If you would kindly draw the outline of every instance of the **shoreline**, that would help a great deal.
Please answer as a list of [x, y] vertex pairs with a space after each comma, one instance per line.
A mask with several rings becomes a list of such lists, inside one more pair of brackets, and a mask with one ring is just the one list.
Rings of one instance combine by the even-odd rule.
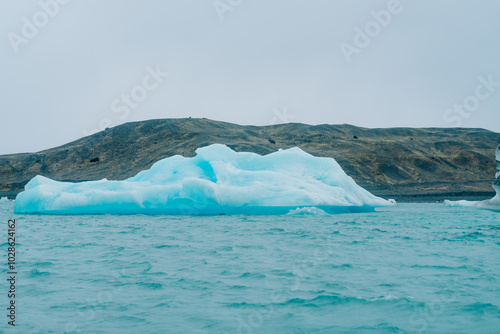
[[481, 201], [491, 199], [497, 194], [493, 191], [491, 192], [456, 192], [444, 193], [412, 194], [391, 194], [372, 192], [375, 196], [381, 197], [385, 199], [394, 199], [398, 203], [442, 203], [446, 200], [456, 201], [460, 200], [475, 201]]

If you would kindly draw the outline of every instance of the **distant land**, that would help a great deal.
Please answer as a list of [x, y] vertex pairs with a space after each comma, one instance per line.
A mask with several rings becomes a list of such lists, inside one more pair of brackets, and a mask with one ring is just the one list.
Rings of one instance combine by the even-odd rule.
[[401, 202], [430, 201], [459, 198], [472, 199], [484, 199], [495, 195], [492, 185], [496, 172], [495, 151], [500, 138], [500, 134], [482, 129], [448, 128], [400, 128], [372, 129], [346, 125], [310, 125], [293, 123], [265, 126], [245, 126], [206, 119], [187, 118], [183, 119], [163, 119], [126, 123], [58, 147], [35, 153], [0, 155], [0, 196], [15, 197], [32, 177], [39, 175], [62, 181], [86, 181], [106, 178], [110, 180], [123, 180], [149, 168], [156, 161], [175, 155], [194, 156], [197, 148], [216, 143], [225, 144], [237, 152], [249, 151], [264, 154], [296, 146], [315, 156], [335, 158], [347, 174], [360, 185], [376, 195], [386, 198], [393, 198]]

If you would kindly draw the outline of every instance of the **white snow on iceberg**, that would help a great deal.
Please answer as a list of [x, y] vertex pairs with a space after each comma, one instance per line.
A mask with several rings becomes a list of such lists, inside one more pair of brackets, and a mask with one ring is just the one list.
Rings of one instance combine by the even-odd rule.
[[298, 148], [283, 150], [263, 156], [253, 153], [237, 153], [224, 145], [217, 144], [197, 149], [195, 157], [187, 158], [178, 155], [158, 161], [148, 170], [140, 172], [136, 176], [123, 181], [113, 181], [103, 180], [78, 183], [60, 182], [36, 175], [26, 186], [24, 191], [17, 196], [14, 209], [16, 213], [69, 214], [279, 214], [285, 214], [291, 210], [306, 207], [316, 207], [329, 213], [371, 211], [376, 207], [390, 206], [395, 204], [375, 196], [356, 184], [353, 179], [346, 174], [334, 159], [314, 157]]

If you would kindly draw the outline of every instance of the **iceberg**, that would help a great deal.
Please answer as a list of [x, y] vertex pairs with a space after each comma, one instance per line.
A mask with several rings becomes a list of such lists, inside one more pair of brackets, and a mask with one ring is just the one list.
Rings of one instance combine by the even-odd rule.
[[334, 159], [315, 157], [297, 148], [282, 150], [263, 156], [249, 152], [237, 153], [225, 145], [216, 144], [197, 149], [195, 157], [172, 156], [156, 162], [151, 168], [123, 181], [112, 181], [104, 180], [76, 183], [55, 181], [42, 176], [36, 176], [26, 185], [25, 190], [16, 197], [14, 212], [20, 214], [170, 214], [174, 215], [259, 214], [286, 214], [292, 210], [314, 207], [329, 213], [374, 211], [376, 207], [392, 206], [394, 202], [377, 197], [355, 183], [353, 179], [346, 174]]
[[496, 196], [491, 199], [483, 201], [465, 201], [467, 200], [453, 201], [445, 200], [444, 203], [446, 206], [453, 207], [472, 207], [480, 209], [485, 209], [495, 211], [500, 211], [500, 142], [497, 147], [496, 154], [496, 164], [497, 170], [495, 183], [494, 181], [493, 186], [496, 192]]

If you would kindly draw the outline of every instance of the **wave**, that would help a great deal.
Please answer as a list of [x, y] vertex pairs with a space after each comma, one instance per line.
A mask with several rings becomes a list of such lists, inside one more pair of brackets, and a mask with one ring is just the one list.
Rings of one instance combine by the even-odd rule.
[[330, 305], [338, 305], [354, 303], [357, 304], [365, 304], [393, 302], [400, 302], [407, 303], [411, 302], [411, 298], [407, 298], [397, 297], [391, 294], [384, 296], [367, 298], [363, 297], [347, 296], [337, 294], [332, 295], [323, 295], [315, 297], [310, 299], [298, 298], [293, 298], [279, 304], [284, 306], [287, 305], [302, 305], [308, 307], [318, 307]]
[[239, 277], [242, 278], [253, 278], [262, 279], [267, 277], [266, 275], [259, 273], [254, 273], [246, 272]]
[[460, 266], [456, 267], [452, 267], [440, 265], [419, 265], [418, 264], [410, 266], [410, 268], [414, 268], [431, 269], [437, 269], [452, 270], [463, 269], [467, 269], [469, 268], [465, 265]]
[[480, 313], [481, 314], [486, 312], [495, 313], [500, 317], [500, 308], [497, 306], [490, 303], [482, 303], [478, 302], [472, 304], [466, 305], [463, 307], [463, 311]]
[[32, 271], [31, 269], [29, 276], [32, 277], [38, 277], [49, 276], [50, 274], [50, 272], [46, 272], [40, 271], [37, 269], [33, 269]]

